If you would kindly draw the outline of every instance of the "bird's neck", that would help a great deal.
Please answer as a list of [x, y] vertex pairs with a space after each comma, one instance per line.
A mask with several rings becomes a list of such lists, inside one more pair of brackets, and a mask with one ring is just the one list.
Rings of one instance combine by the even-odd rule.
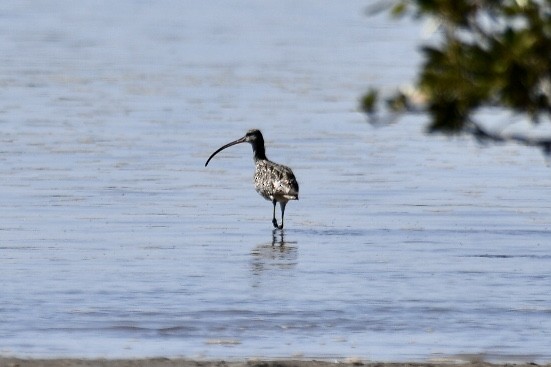
[[265, 149], [264, 145], [253, 145], [253, 149], [254, 157], [255, 160], [267, 160], [266, 154], [265, 153]]

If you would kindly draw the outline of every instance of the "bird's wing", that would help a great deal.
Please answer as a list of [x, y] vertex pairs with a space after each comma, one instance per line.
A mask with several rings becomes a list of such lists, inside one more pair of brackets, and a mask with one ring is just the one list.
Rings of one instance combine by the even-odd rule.
[[288, 167], [270, 162], [267, 161], [263, 162], [259, 162], [259, 166], [255, 175], [255, 185], [258, 192], [273, 197], [282, 197], [289, 200], [298, 198], [298, 194], [299, 188], [298, 183], [291, 169]]

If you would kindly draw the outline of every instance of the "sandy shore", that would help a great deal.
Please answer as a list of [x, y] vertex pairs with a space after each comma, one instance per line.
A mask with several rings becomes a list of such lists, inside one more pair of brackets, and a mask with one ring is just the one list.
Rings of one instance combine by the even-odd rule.
[[[22, 359], [16, 358], [0, 357], [0, 367], [337, 367], [356, 367], [360, 366], [365, 367], [448, 367], [458, 365], [454, 363], [385, 363], [350, 361], [338, 362], [316, 361], [290, 360], [264, 361], [260, 360], [248, 361], [235, 361], [229, 362], [221, 360], [203, 361], [198, 361], [186, 359], [173, 359], [163, 358], [141, 359]], [[459, 364], [460, 366], [471, 367], [533, 367], [537, 365], [530, 363], [522, 364], [493, 364], [485, 362], [469, 362]]]

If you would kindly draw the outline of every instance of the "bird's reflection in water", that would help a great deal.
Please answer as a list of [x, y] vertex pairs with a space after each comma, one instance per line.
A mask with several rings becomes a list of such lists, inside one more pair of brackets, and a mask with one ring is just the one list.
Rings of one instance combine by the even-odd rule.
[[254, 275], [260, 275], [264, 272], [291, 269], [297, 265], [298, 251], [295, 242], [285, 240], [285, 231], [273, 229], [272, 233], [272, 241], [270, 242], [257, 245], [251, 252], [251, 267]]

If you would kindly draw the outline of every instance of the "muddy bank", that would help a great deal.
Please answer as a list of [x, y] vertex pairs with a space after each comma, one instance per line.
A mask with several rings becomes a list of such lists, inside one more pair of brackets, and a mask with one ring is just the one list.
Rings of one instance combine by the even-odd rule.
[[[435, 363], [430, 362], [424, 363], [384, 363], [353, 361], [336, 362], [291, 360], [265, 361], [258, 360], [250, 361], [237, 361], [228, 362], [220, 360], [216, 361], [198, 361], [186, 359], [173, 359], [163, 358], [141, 359], [30, 359], [4, 358], [0, 357], [0, 367], [337, 367], [414, 367], [447, 367], [458, 364], [453, 362]], [[459, 365], [467, 367], [533, 367], [537, 365], [532, 363], [518, 364], [495, 364], [477, 361], [461, 363]]]

